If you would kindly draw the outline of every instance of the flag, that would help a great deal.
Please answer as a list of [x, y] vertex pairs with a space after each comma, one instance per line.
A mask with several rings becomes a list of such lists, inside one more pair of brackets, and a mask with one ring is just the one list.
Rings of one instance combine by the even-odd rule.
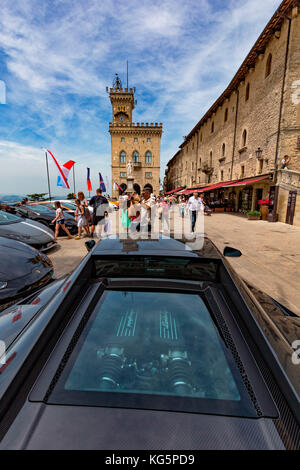
[[115, 191], [116, 187], [121, 191], [123, 192], [123, 190], [118, 184], [114, 179], [114, 187], [113, 188]]
[[48, 150], [45, 149], [46, 152], [50, 154], [54, 161], [58, 169], [64, 185], [63, 187], [70, 189], [68, 183], [68, 182], [65, 176], [63, 171], [59, 165], [53, 154]]
[[110, 187], [109, 183], [109, 179], [106, 175], [105, 180], [106, 178], [107, 188], [108, 193], [109, 191], [109, 187]]
[[101, 173], [99, 173], [99, 177], [100, 189], [103, 191], [101, 192], [106, 192], [106, 187], [103, 179]]
[[89, 192], [92, 191], [92, 185], [90, 179], [90, 168], [87, 168], [87, 188]]
[[[70, 160], [64, 164], [61, 169], [65, 177], [65, 180], [68, 181], [68, 176], [70, 171], [75, 163], [74, 161]], [[60, 187], [66, 188], [65, 182], [62, 178], [60, 174], [59, 173], [57, 180], [57, 186], [62, 186]]]

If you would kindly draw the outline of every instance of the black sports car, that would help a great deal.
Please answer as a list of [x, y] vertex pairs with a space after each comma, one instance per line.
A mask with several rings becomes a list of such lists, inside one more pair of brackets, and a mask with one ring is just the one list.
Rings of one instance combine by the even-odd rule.
[[[38, 222], [54, 230], [55, 226], [51, 223], [54, 218], [56, 214], [54, 209], [44, 205], [40, 204], [38, 205], [25, 205], [19, 206], [15, 205], [13, 206], [9, 206], [9, 212], [14, 214], [20, 217], [30, 219], [34, 221]], [[65, 213], [65, 224], [71, 233], [77, 233], [77, 224], [73, 216]], [[60, 234], [66, 235], [61, 230]]]
[[51, 229], [36, 221], [31, 220], [14, 215], [9, 212], [0, 210], [0, 236], [3, 237], [19, 241], [30, 245], [42, 252], [46, 251], [56, 246], [56, 242], [54, 240], [54, 234]]
[[[36, 298], [31, 297], [24, 308], [30, 305], [27, 324], [15, 324], [15, 330], [0, 324], [1, 338], [6, 344], [5, 362], [0, 369], [0, 449], [293, 449], [300, 448], [299, 365], [294, 349], [294, 341], [300, 338], [300, 319], [263, 294], [252, 291], [236, 274], [213, 244], [207, 238], [202, 248], [192, 250], [189, 245], [173, 239], [139, 241], [106, 239], [99, 242], [69, 277], [46, 288]], [[224, 256], [239, 256], [238, 251], [226, 246]], [[16, 308], [3, 312], [4, 320], [16, 314]]]
[[53, 276], [53, 268], [52, 263], [48, 257], [42, 253], [28, 245], [11, 239], [0, 237], [0, 305], [9, 303], [36, 291], [51, 281]]

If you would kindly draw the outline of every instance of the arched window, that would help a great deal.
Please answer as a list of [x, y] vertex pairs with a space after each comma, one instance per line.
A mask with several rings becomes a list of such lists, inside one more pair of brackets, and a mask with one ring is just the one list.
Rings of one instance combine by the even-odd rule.
[[271, 52], [268, 56], [266, 64], [265, 77], [265, 78], [269, 76], [271, 74], [272, 64], [272, 55]]
[[248, 101], [249, 100], [250, 92], [250, 84], [248, 83], [246, 88], [245, 101]]
[[242, 147], [245, 147], [247, 144], [247, 133], [246, 128], [243, 132], [242, 137]]
[[224, 118], [224, 122], [227, 122], [228, 118], [228, 108], [226, 108], [225, 111]]
[[135, 163], [139, 162], [139, 154], [136, 150], [134, 153], [133, 151], [133, 162]]
[[215, 132], [214, 131], [214, 122], [212, 122], [211, 129], [211, 133]]
[[223, 143], [222, 148], [222, 157], [226, 156], [225, 155], [225, 152], [226, 148], [225, 143]]
[[121, 151], [120, 156], [120, 163], [126, 163], [126, 153], [125, 151]]
[[147, 151], [145, 155], [145, 162], [148, 163], [152, 163], [152, 155], [150, 151]]

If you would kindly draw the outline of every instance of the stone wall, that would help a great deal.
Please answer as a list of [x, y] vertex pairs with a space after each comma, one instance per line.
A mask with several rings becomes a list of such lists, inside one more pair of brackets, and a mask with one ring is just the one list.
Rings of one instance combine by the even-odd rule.
[[[292, 18], [284, 94], [282, 104], [282, 91], [285, 72], [285, 60], [288, 41], [288, 19], [284, 20], [280, 29], [274, 32], [264, 50], [259, 53], [254, 64], [237, 87], [191, 136], [181, 144], [179, 153], [169, 163], [166, 178], [168, 191], [180, 186], [194, 187], [217, 182], [245, 178], [262, 174], [274, 173], [275, 168], [279, 168], [280, 162], [285, 154], [289, 154], [291, 158], [290, 169], [300, 169], [300, 150], [297, 146], [297, 139], [300, 134], [300, 17], [297, 7], [290, 11]], [[259, 146], [262, 150], [261, 160], [257, 160], [256, 153]], [[269, 76], [266, 72], [271, 57], [271, 71]], [[246, 142], [243, 142], [243, 132], [246, 132]], [[281, 106], [282, 110], [280, 129], [279, 122]], [[211, 168], [211, 174], [202, 172]]]

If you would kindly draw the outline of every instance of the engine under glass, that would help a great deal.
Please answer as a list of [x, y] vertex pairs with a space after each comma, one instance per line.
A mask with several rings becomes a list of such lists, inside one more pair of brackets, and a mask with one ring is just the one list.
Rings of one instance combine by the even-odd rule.
[[64, 391], [75, 391], [162, 395], [236, 401], [241, 400], [240, 389], [243, 385], [234, 361], [230, 353], [227, 349], [207, 307], [200, 295], [192, 294], [161, 292], [123, 291], [107, 290], [86, 325], [72, 353], [64, 382]]

